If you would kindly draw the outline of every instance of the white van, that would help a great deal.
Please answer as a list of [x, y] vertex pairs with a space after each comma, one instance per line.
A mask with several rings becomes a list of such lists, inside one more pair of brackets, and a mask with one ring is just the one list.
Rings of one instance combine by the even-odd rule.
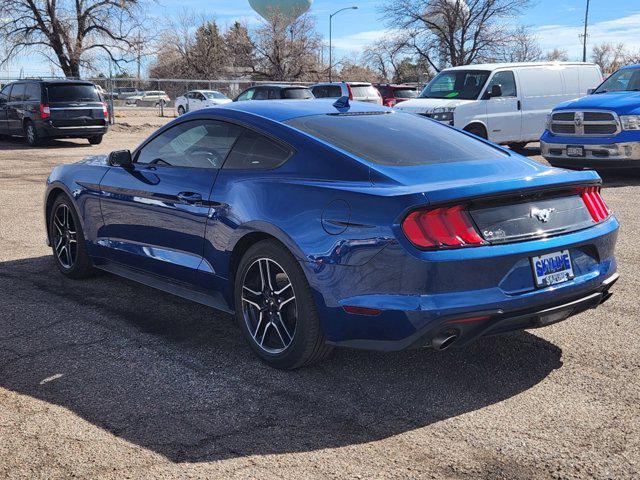
[[577, 62], [535, 62], [537, 63], [481, 64], [450, 68], [442, 71], [428, 83], [418, 98], [405, 101], [394, 107], [400, 110], [420, 114], [454, 126], [495, 142], [521, 148], [529, 142], [538, 141], [544, 130], [546, 116], [559, 103], [585, 95], [603, 81], [601, 70], [596, 64]]

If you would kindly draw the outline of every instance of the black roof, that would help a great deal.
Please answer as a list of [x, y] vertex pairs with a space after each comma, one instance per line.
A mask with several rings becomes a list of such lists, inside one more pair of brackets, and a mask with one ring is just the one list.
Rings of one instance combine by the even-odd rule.
[[23, 79], [15, 80], [9, 83], [30, 82], [34, 82], [50, 84], [69, 84], [90, 85], [94, 85], [94, 83], [88, 80], [68, 79], [61, 78], [57, 79], [53, 78], [25, 78]]

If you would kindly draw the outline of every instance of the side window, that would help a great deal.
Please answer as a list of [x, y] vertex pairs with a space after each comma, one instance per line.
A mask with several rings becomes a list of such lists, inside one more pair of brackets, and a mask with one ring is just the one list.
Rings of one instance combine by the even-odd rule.
[[268, 90], [268, 99], [277, 99], [278, 97], [276, 89], [272, 88], [271, 88], [269, 89]]
[[250, 88], [242, 93], [238, 96], [237, 101], [250, 100], [252, 99], [255, 92], [255, 88]]
[[497, 72], [492, 78], [487, 87], [487, 91], [491, 90], [492, 86], [496, 84], [501, 86], [502, 93], [502, 97], [517, 97], [516, 85], [514, 75], [512, 71], [503, 71], [501, 72]]
[[194, 97], [194, 96], [193, 92], [188, 92], [184, 95], [185, 97], [185, 98], [189, 99], [193, 99]]
[[293, 152], [287, 147], [251, 130], [245, 130], [234, 146], [227, 160], [224, 165], [223, 169], [272, 169], [281, 165], [290, 158]]
[[12, 102], [21, 101], [24, 97], [25, 88], [25, 84], [23, 83], [21, 84], [15, 84], [11, 92], [10, 98], [9, 101]]
[[12, 85], [10, 84], [4, 87], [0, 92], [0, 104], [4, 104], [8, 101], [9, 95]]
[[24, 97], [25, 101], [41, 101], [41, 89], [39, 84], [35, 83], [27, 83]]
[[312, 88], [312, 92], [316, 98], [324, 98], [325, 96], [325, 91], [324, 87], [320, 86], [317, 86]]
[[267, 89], [263, 88], [258, 88], [253, 98], [255, 100], [266, 100], [268, 97], [268, 93]]
[[206, 100], [205, 99], [204, 95], [202, 93], [198, 92], [197, 94], [196, 92], [196, 99], [202, 101]]
[[160, 166], [166, 166], [217, 169], [221, 167], [235, 141], [242, 131], [242, 127], [230, 123], [211, 120], [195, 120], [182, 123], [167, 130], [152, 140], [139, 151], [135, 163], [144, 164], [154, 163]]

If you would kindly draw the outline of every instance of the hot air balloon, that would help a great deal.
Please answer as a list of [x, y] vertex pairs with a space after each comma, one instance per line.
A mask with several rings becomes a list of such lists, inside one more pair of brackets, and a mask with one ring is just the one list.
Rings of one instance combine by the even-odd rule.
[[274, 15], [283, 15], [288, 21], [292, 22], [310, 9], [313, 0], [249, 0], [249, 4], [261, 17], [270, 22], [272, 21]]

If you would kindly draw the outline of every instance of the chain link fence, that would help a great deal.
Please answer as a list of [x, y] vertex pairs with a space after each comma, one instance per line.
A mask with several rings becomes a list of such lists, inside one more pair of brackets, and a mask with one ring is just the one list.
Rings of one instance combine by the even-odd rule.
[[[119, 112], [132, 109], [145, 110], [149, 113], [156, 112], [157, 116], [170, 117], [177, 116], [175, 101], [180, 96], [192, 90], [209, 90], [218, 91], [232, 100], [242, 91], [250, 87], [262, 84], [285, 83], [289, 85], [310, 85], [314, 82], [293, 82], [259, 81], [248, 79], [225, 79], [207, 80], [185, 79], [154, 79], [92, 77], [82, 78], [99, 86], [102, 95], [108, 106], [110, 123], [116, 123], [119, 116]], [[14, 81], [31, 79], [64, 80], [64, 77], [33, 77], [13, 78], [0, 78], [0, 88], [5, 85]], [[419, 88], [417, 84], [412, 86]]]

